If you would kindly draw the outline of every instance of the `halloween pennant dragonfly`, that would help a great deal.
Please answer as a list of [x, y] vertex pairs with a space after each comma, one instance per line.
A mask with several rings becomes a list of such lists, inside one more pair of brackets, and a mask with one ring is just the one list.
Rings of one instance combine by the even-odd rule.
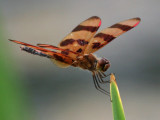
[[107, 76], [103, 73], [110, 67], [110, 65], [109, 61], [105, 58], [98, 58], [94, 55], [92, 54], [109, 43], [117, 37], [138, 25], [140, 21], [140, 18], [134, 18], [119, 22], [103, 30], [95, 35], [98, 29], [101, 25], [101, 20], [98, 16], [93, 16], [84, 21], [74, 28], [71, 33], [70, 33], [59, 43], [58, 47], [52, 45], [46, 44], [37, 44], [37, 46], [36, 46], [15, 40], [8, 39], [11, 41], [24, 46], [20, 46], [21, 50], [22, 50], [32, 54], [41, 56], [46, 57], [50, 59], [57, 65], [60, 67], [69, 67], [67, 66], [79, 67], [83, 69], [88, 70], [92, 72], [93, 79], [96, 89], [100, 91], [105, 94], [109, 94], [109, 92], [108, 92], [101, 87], [100, 84], [108, 82], [103, 79]]

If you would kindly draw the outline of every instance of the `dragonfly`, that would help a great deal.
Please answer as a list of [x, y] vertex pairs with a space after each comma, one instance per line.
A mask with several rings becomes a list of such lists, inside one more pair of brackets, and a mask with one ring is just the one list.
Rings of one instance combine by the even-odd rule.
[[101, 20], [98, 16], [93, 16], [82, 22], [77, 26], [65, 37], [62, 40], [59, 44], [58, 47], [53, 45], [45, 44], [41, 44], [33, 45], [15, 40], [13, 40], [9, 39], [9, 40], [18, 44], [21, 44], [20, 48], [22, 50], [32, 54], [48, 58], [55, 64], [60, 67], [65, 68], [70, 66], [82, 68], [82, 69], [90, 71], [92, 74], [94, 84], [96, 89], [103, 93], [108, 95], [110, 93], [109, 92], [102, 88], [101, 85], [108, 82], [110, 82], [103, 79], [108, 76], [103, 72], [107, 71], [110, 66], [110, 61], [105, 58], [104, 57], [100, 58], [94, 55], [93, 53], [100, 49], [122, 34], [137, 26], [140, 22], [142, 20], [138, 17], [122, 21], [102, 30], [98, 33], [96, 34], [97, 31], [101, 25]]

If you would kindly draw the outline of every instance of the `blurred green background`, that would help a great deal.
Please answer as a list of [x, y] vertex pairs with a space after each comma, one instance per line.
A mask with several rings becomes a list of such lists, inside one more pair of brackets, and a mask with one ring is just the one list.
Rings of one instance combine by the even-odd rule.
[[118, 22], [127, 19], [135, 17], [140, 17], [142, 21], [137, 27], [121, 36], [97, 52], [95, 54], [101, 57], [105, 57], [111, 62], [111, 66], [107, 73], [115, 72], [124, 107], [126, 119], [131, 120], [139, 119], [144, 120], [159, 119], [160, 109], [159, 100], [160, 102], [160, 57], [159, 53], [160, 49], [160, 20], [159, 9], [160, 1], [156, 0], [104, 0], [52, 0], [0, 0], [0, 9], [2, 21], [1, 30], [2, 36], [0, 42], [1, 47], [0, 48], [0, 86], [3, 90], [0, 90], [0, 103], [1, 116], [9, 116], [5, 120], [15, 117], [15, 120], [24, 119], [29, 116], [33, 115], [32, 119], [37, 120], [99, 120], [113, 119], [110, 101], [108, 97], [97, 91], [94, 87], [90, 73], [79, 69], [70, 67], [65, 69], [59, 68], [53, 64], [48, 59], [26, 53], [20, 50], [19, 45], [10, 42], [6, 39], [14, 39], [33, 44], [42, 43], [57, 45], [74, 27], [82, 21], [94, 15], [101, 17], [102, 23], [100, 30]]
[[29, 119], [29, 114], [27, 111], [28, 107], [27, 106], [28, 103], [27, 103], [26, 99], [28, 99], [28, 95], [26, 93], [24, 89], [25, 88], [25, 84], [24, 86], [21, 80], [20, 82], [19, 76], [15, 70], [14, 60], [12, 58], [10, 54], [10, 50], [7, 42], [4, 36], [5, 36], [3, 25], [3, 21], [1, 16], [0, 18], [0, 27], [1, 25], [0, 32], [0, 45], [1, 43], [0, 52], [0, 120], [25, 120]]

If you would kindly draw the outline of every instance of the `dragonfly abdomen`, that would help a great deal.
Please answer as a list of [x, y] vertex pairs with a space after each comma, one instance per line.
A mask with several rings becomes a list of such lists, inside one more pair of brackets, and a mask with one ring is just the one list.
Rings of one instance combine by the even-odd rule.
[[35, 49], [25, 46], [21, 46], [21, 48], [20, 46], [21, 50], [25, 51], [34, 55], [38, 55], [43, 57], [52, 58], [50, 56], [46, 54], [41, 51]]

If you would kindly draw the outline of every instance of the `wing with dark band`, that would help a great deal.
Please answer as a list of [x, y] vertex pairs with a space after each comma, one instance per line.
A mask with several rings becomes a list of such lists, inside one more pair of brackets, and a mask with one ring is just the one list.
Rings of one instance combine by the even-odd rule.
[[74, 62], [74, 60], [68, 56], [61, 53], [56, 53], [58, 52], [48, 50], [37, 46], [32, 45], [22, 42], [15, 40], [9, 40], [18, 44], [25, 45], [21, 47], [21, 49], [32, 54], [38, 55], [40, 56], [44, 56], [53, 60], [53, 59], [60, 62], [65, 64], [70, 65]]
[[51, 45], [47, 44], [37, 44], [37, 46], [44, 48], [55, 50], [60, 53], [64, 54], [70, 57], [75, 60], [76, 60], [76, 58], [79, 54], [79, 53], [72, 51], [68, 50], [70, 49], [65, 49]]
[[81, 23], [75, 28], [74, 28], [70, 34], [69, 34], [60, 42], [59, 47], [65, 49], [75, 52], [82, 54], [83, 54], [85, 49], [88, 45], [88, 44], [93, 36], [94, 36], [99, 27], [100, 27], [101, 23], [101, 19], [99, 17], [95, 16], [91, 17]]
[[84, 52], [84, 54], [87, 54], [92, 53], [98, 50], [104, 46], [106, 45], [117, 37], [131, 29], [135, 27], [139, 24], [140, 20], [140, 18], [133, 18], [131, 19], [130, 19], [117, 23], [113, 25], [108, 28], [105, 29], [98, 33], [92, 38], [90, 42], [86, 48]]

